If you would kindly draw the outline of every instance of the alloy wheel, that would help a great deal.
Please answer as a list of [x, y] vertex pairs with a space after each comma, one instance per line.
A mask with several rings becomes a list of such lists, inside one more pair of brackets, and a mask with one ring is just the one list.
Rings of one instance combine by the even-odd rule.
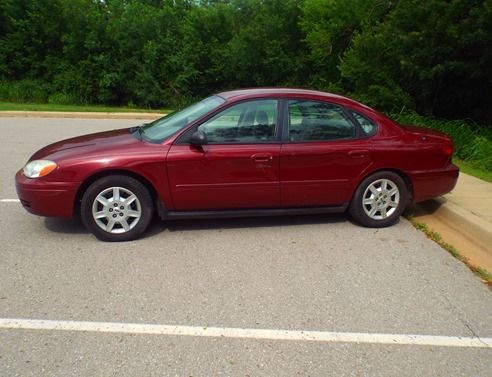
[[388, 179], [379, 179], [369, 184], [365, 191], [362, 198], [362, 205], [365, 212], [371, 219], [378, 220], [382, 220], [388, 218], [397, 210], [400, 200], [400, 192], [396, 183]]
[[92, 215], [95, 222], [101, 229], [109, 233], [117, 234], [126, 233], [135, 227], [139, 221], [142, 215], [142, 210], [140, 202], [137, 196], [131, 191], [122, 187], [110, 187], [100, 192], [93, 201], [92, 208]]

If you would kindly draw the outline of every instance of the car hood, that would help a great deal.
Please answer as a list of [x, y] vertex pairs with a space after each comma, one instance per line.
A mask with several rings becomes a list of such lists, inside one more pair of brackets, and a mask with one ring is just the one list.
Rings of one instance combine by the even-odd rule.
[[36, 152], [29, 160], [42, 159], [47, 159], [58, 160], [71, 157], [77, 155], [89, 154], [96, 153], [103, 150], [112, 151], [126, 149], [141, 143], [141, 141], [134, 137], [129, 131], [129, 129], [116, 130], [97, 133], [76, 137], [60, 141], [49, 145]]

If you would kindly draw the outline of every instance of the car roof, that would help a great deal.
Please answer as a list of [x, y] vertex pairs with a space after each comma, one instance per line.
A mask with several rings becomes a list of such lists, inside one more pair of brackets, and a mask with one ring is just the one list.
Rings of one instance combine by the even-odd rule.
[[336, 94], [312, 90], [296, 88], [279, 88], [268, 87], [264, 88], [254, 88], [240, 89], [222, 92], [217, 94], [227, 100], [234, 100], [273, 96], [278, 97], [291, 97], [314, 98], [329, 100], [346, 101], [353, 103], [357, 102], [346, 97]]
[[244, 100], [259, 98], [266, 98], [270, 97], [279, 98], [298, 98], [322, 101], [332, 102], [339, 105], [347, 106], [356, 110], [356, 111], [363, 110], [366, 114], [369, 113], [374, 118], [395, 124], [397, 124], [394, 121], [378, 111], [366, 105], [341, 95], [320, 91], [297, 88], [288, 88], [282, 87], [278, 88], [270, 87], [262, 87], [258, 88], [250, 88], [227, 91], [216, 94], [229, 102], [236, 102]]

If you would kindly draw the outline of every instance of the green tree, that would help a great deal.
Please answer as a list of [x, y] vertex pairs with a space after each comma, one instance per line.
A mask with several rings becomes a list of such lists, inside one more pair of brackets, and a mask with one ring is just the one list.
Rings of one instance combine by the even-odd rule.
[[402, 105], [413, 106], [420, 112], [442, 116], [455, 117], [471, 116], [481, 119], [492, 119], [488, 108], [492, 102], [492, 9], [492, 2], [488, 0], [453, 0], [449, 1], [433, 0], [422, 1], [414, 0], [401, 0], [384, 21], [356, 35], [350, 48], [339, 67], [343, 80], [343, 87], [365, 101], [386, 110], [400, 110]]
[[305, 35], [305, 41], [309, 48], [309, 55], [305, 64], [310, 65], [310, 84], [322, 89], [335, 88], [340, 78], [340, 73], [338, 66], [345, 52], [351, 46], [353, 35], [365, 30], [382, 21], [394, 5], [396, 1], [380, 0], [373, 1], [361, 0], [306, 0], [302, 6], [302, 14], [300, 25]]
[[0, 20], [2, 20], [0, 31], [3, 34], [0, 47], [2, 60], [4, 64], [2, 75], [12, 80], [18, 80], [26, 78], [38, 78], [49, 77], [52, 73], [52, 64], [61, 54], [61, 48], [60, 34], [63, 29], [62, 12], [61, 4], [55, 0], [29, 0], [7, 1], [3, 0], [0, 6], [1, 13]]
[[420, 112], [448, 117], [470, 117], [491, 122], [492, 77], [492, 0], [231, 0], [0, 0], [0, 99], [82, 103], [133, 104], [141, 106], [180, 106], [196, 98], [225, 89], [254, 86], [303, 86], [349, 94], [380, 109], [390, 111], [412, 108]]

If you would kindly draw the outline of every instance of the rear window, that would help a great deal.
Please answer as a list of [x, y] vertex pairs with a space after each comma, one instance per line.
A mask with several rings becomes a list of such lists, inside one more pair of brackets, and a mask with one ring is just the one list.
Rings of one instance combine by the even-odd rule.
[[366, 117], [352, 110], [350, 110], [351, 115], [353, 116], [360, 125], [365, 136], [371, 136], [375, 134], [377, 130], [377, 126], [376, 126], [375, 122], [374, 122]]
[[289, 100], [289, 140], [295, 142], [324, 141], [353, 138], [356, 133], [356, 128], [352, 121], [344, 114], [343, 109], [339, 106], [334, 104], [315, 101], [301, 100]]

